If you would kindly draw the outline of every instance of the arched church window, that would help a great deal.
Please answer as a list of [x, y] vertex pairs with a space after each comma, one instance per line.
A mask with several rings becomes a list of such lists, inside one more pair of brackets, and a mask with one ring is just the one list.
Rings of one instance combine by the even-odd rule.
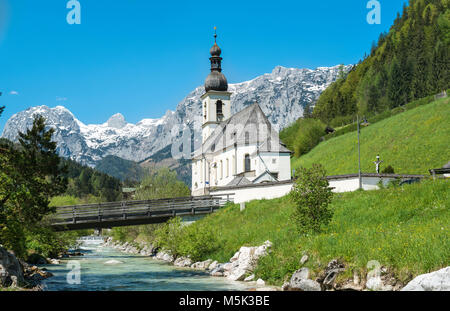
[[250, 155], [248, 154], [245, 155], [244, 164], [245, 168], [245, 172], [247, 172], [251, 171], [251, 164]]
[[249, 132], [245, 132], [245, 145], [249, 145], [250, 139], [250, 134]]
[[217, 121], [222, 121], [224, 116], [223, 113], [223, 102], [220, 100], [219, 99], [216, 103], [216, 111]]

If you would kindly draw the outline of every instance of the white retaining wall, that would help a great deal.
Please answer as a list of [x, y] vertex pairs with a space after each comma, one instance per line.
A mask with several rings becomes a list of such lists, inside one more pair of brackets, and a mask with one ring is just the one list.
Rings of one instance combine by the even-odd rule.
[[[233, 194], [234, 203], [246, 202], [257, 199], [272, 199], [284, 196], [291, 191], [293, 183], [272, 183], [265, 185], [259, 184], [237, 187], [223, 187], [216, 190], [210, 190], [210, 195], [216, 195]], [[334, 189], [331, 191], [338, 193], [356, 191], [359, 187], [359, 181], [358, 177], [343, 177], [341, 178], [332, 176], [334, 177], [329, 178], [329, 185]], [[376, 176], [362, 176], [362, 188], [365, 190], [374, 190], [379, 189], [378, 184], [381, 180], [384, 185], [386, 185], [391, 181], [399, 178], [398, 177]]]

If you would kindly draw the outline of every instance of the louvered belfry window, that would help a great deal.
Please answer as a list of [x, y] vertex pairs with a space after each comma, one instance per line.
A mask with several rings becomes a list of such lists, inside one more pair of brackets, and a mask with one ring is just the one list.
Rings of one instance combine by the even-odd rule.
[[219, 99], [216, 103], [216, 111], [217, 119], [218, 121], [222, 121], [224, 116], [223, 115], [223, 102], [220, 100]]

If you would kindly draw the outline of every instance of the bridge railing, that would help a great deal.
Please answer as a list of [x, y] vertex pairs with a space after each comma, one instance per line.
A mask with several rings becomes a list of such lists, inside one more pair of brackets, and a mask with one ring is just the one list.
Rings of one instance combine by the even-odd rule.
[[107, 220], [132, 219], [150, 217], [167, 217], [179, 215], [192, 215], [210, 213], [223, 206], [228, 202], [232, 202], [231, 194], [220, 196], [183, 197], [177, 198], [149, 200], [125, 201], [90, 204], [57, 207], [56, 212], [52, 215], [51, 220], [52, 225], [63, 224], [75, 224], [79, 222], [101, 222]]

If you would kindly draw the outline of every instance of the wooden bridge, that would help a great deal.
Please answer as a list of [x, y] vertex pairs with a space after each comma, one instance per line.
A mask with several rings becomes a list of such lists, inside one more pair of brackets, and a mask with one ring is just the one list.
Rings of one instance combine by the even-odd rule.
[[85, 229], [97, 229], [124, 226], [139, 225], [165, 222], [172, 217], [179, 216], [194, 216], [212, 213], [216, 210], [222, 207], [227, 203], [232, 201], [230, 197], [231, 193], [223, 196], [208, 196], [186, 197], [152, 200], [128, 201], [104, 203], [80, 205], [57, 207], [55, 212], [50, 219], [51, 226], [57, 231], [61, 231]]

